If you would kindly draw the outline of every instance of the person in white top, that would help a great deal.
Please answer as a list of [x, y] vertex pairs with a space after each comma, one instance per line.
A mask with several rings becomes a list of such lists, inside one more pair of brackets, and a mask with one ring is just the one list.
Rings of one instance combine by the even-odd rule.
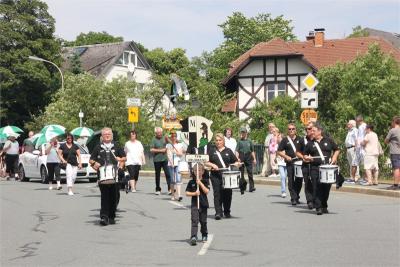
[[127, 159], [125, 164], [130, 176], [129, 187], [130, 185], [131, 192], [136, 192], [136, 188], [140, 170], [142, 165], [144, 165], [146, 161], [145, 160], [144, 149], [142, 144], [137, 138], [137, 133], [134, 129], [130, 133], [130, 140], [126, 142], [124, 148], [126, 155]]
[[224, 132], [225, 146], [226, 147], [232, 150], [233, 153], [235, 153], [237, 145], [237, 141], [232, 136], [232, 129], [230, 128], [226, 128]]
[[364, 139], [361, 144], [363, 145], [365, 151], [364, 162], [364, 168], [366, 172], [367, 182], [362, 185], [378, 185], [379, 166], [378, 163], [379, 154], [383, 153], [382, 148], [379, 142], [377, 134], [373, 131], [374, 127], [371, 125], [367, 125], [366, 130], [366, 134]]
[[5, 158], [6, 164], [6, 176], [8, 181], [10, 177], [15, 177], [15, 180], [18, 180], [18, 172], [19, 148], [19, 144], [17, 140], [16, 142], [16, 136], [9, 136], [7, 141], [6, 141], [4, 145], [3, 150], [6, 154]]
[[[170, 172], [171, 182], [170, 180], [171, 185], [171, 189], [172, 195], [171, 200], [176, 200], [181, 201], [182, 199], [181, 192], [182, 178], [178, 168], [180, 163], [184, 158], [185, 150], [183, 144], [177, 141], [177, 136], [176, 132], [171, 132], [170, 142], [166, 145], [168, 161], [168, 167]], [[176, 192], [177, 198], [175, 195]]]
[[358, 127], [358, 132], [356, 144], [356, 161], [358, 168], [363, 162], [363, 158], [365, 153], [364, 148], [362, 145], [362, 143], [365, 137], [366, 131], [366, 124], [363, 120], [363, 117], [360, 115], [359, 114], [356, 118], [356, 123]]
[[274, 123], [269, 123], [268, 126], [269, 133], [267, 135], [265, 139], [264, 146], [264, 153], [263, 158], [264, 158], [263, 162], [262, 175], [266, 177], [267, 177], [272, 174], [272, 169], [270, 160], [269, 145], [271, 140], [273, 136], [272, 130], [276, 128], [276, 127]]
[[52, 184], [55, 176], [57, 183], [57, 190], [61, 190], [62, 188], [60, 180], [60, 159], [58, 155], [59, 144], [56, 137], [55, 137], [50, 140], [50, 143], [46, 145], [45, 152], [47, 156], [46, 160], [46, 164], [48, 172], [48, 176], [49, 190], [53, 190]]
[[358, 162], [356, 155], [356, 147], [358, 135], [358, 131], [356, 127], [356, 121], [354, 120], [349, 120], [348, 124], [347, 122], [347, 126], [348, 132], [345, 140], [345, 144], [347, 151], [347, 158], [350, 168], [351, 180], [348, 182], [357, 182], [357, 172], [359, 163]]

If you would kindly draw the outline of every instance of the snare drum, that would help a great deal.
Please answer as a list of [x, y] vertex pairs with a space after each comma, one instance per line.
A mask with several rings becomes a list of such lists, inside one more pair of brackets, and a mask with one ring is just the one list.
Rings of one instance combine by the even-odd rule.
[[301, 161], [295, 161], [294, 164], [294, 169], [295, 177], [301, 178], [303, 177], [302, 170], [302, 166], [303, 162]]
[[228, 189], [232, 189], [239, 188], [240, 171], [225, 171], [222, 173], [223, 187], [223, 188]]
[[101, 166], [99, 169], [100, 181], [108, 180], [113, 179], [115, 179], [117, 177], [117, 173], [116, 168], [112, 165], [108, 165], [106, 166]]
[[336, 183], [336, 178], [339, 172], [339, 167], [336, 165], [322, 165], [319, 167], [320, 183], [332, 184]]

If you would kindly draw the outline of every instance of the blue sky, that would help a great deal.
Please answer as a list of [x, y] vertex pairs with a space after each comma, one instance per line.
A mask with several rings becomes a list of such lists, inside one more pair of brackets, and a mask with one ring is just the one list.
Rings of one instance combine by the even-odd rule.
[[340, 0], [333, 1], [327, 0], [305, 0], [301, 1], [289, 0], [248, 0], [244, 1], [226, 0], [153, 0], [142, 1], [136, 0], [45, 0], [49, 7], [49, 12], [56, 20], [56, 35], [68, 40], [73, 40], [80, 32], [99, 31], [106, 31], [112, 35], [123, 36], [125, 40], [133, 40], [141, 43], [150, 49], [161, 47], [167, 50], [177, 47], [186, 49], [188, 56], [191, 57], [200, 55], [202, 51], [211, 51], [223, 41], [222, 32], [218, 25], [225, 21], [227, 17], [237, 10], [249, 17], [262, 13], [270, 13], [274, 17], [281, 15], [291, 20], [295, 35], [301, 40], [304, 40], [307, 33], [315, 28], [322, 27], [326, 29], [326, 39], [342, 38], [352, 32], [352, 28], [357, 25], [393, 32], [400, 33], [400, 0], [354, 0], [350, 1]]

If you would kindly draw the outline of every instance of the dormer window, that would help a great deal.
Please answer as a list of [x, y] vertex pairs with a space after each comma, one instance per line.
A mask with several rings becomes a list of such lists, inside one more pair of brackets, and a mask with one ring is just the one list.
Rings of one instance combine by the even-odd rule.
[[137, 63], [136, 55], [137, 54], [132, 51], [124, 51], [120, 58], [118, 59], [117, 64], [125, 66], [127, 66], [131, 63], [135, 66], [137, 66], [136, 61]]

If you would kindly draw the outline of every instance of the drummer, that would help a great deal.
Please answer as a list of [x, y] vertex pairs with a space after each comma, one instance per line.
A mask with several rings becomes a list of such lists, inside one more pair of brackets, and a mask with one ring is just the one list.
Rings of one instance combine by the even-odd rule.
[[215, 148], [208, 151], [209, 161], [205, 165], [211, 168], [211, 172], [210, 176], [214, 194], [214, 206], [216, 211], [215, 218], [216, 220], [220, 220], [224, 216], [227, 218], [231, 218], [232, 189], [224, 189], [222, 185], [222, 169], [230, 168], [228, 167], [233, 164], [237, 166], [240, 164], [237, 159], [233, 151], [225, 146], [224, 135], [221, 133], [217, 133], [215, 136]]
[[[304, 181], [304, 190], [308, 208], [313, 210], [314, 204], [314, 200], [315, 196], [313, 194], [316, 190], [313, 186], [317, 187], [312, 182], [310, 174], [310, 167], [311, 167], [309, 162], [304, 162], [303, 160], [302, 170], [302, 174]], [[299, 144], [299, 148], [296, 154], [296, 156], [302, 159], [303, 159], [304, 150], [306, 145], [312, 140], [312, 129], [315, 124], [314, 122], [309, 122], [306, 127], [306, 135], [302, 138], [300, 139]]]
[[294, 206], [300, 203], [299, 199], [300, 199], [299, 193], [300, 193], [302, 186], [302, 177], [295, 177], [294, 166], [294, 161], [297, 160], [296, 151], [298, 150], [300, 139], [297, 135], [296, 126], [293, 122], [288, 124], [287, 133], [289, 135], [282, 139], [278, 147], [278, 155], [284, 159], [286, 163], [287, 172], [288, 186], [291, 198], [291, 204]]
[[111, 128], [103, 128], [101, 131], [102, 142], [95, 147], [91, 155], [89, 162], [93, 169], [97, 170], [99, 175], [99, 169], [102, 167], [106, 167], [112, 165], [115, 171], [115, 175], [114, 179], [106, 177], [100, 177], [99, 185], [101, 196], [100, 224], [104, 226], [111, 224], [115, 224], [115, 215], [117, 203], [117, 185], [115, 181], [118, 163], [122, 163], [126, 161], [126, 156], [124, 150], [116, 145], [113, 141], [113, 134]]
[[331, 164], [333, 165], [337, 163], [338, 156], [340, 151], [336, 143], [332, 139], [323, 136], [323, 128], [317, 122], [312, 128], [312, 132], [313, 140], [307, 143], [304, 150], [304, 155], [303, 157], [305, 162], [310, 162], [311, 167], [310, 170], [310, 175], [312, 179], [312, 183], [317, 185], [313, 187], [316, 188], [314, 204], [316, 209], [317, 215], [321, 215], [324, 213], [328, 213], [328, 204], [327, 204], [330, 192], [331, 184], [320, 183], [319, 178], [319, 166], [326, 164]]

